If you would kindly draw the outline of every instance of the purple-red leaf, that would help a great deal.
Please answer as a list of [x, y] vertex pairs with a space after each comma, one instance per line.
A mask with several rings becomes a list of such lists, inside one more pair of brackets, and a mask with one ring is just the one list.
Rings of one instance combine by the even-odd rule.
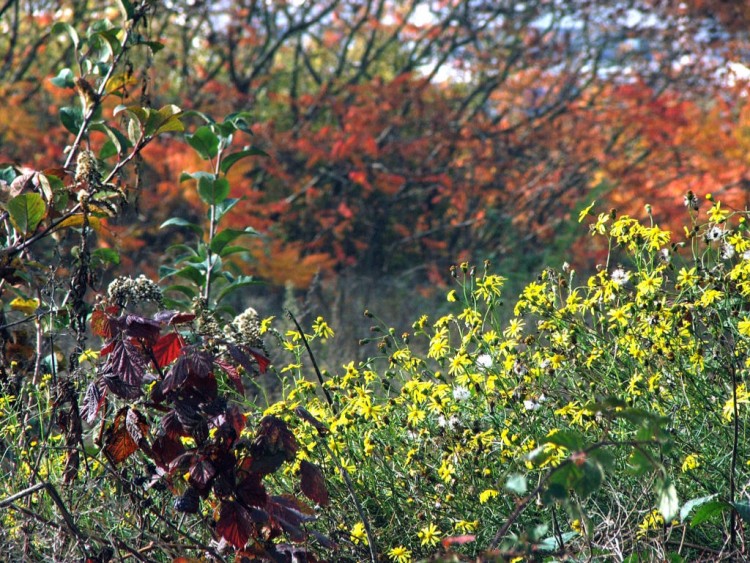
[[155, 344], [159, 337], [161, 326], [159, 322], [141, 316], [129, 314], [125, 320], [125, 332], [129, 337], [144, 341], [149, 345]]
[[140, 444], [144, 439], [148, 431], [148, 425], [144, 416], [137, 410], [131, 407], [127, 411], [125, 419], [125, 426], [130, 436], [136, 444]]
[[303, 459], [300, 464], [301, 484], [301, 489], [304, 495], [321, 506], [326, 506], [329, 501], [329, 497], [322, 472], [318, 466]]
[[252, 518], [250, 513], [236, 501], [223, 501], [221, 504], [219, 518], [217, 522], [216, 529], [217, 533], [228, 542], [238, 549], [243, 547], [247, 542], [250, 536], [252, 529]]
[[228, 363], [218, 359], [216, 359], [214, 363], [227, 374], [228, 378], [235, 387], [240, 394], [244, 395], [244, 387], [242, 383], [240, 374], [235, 367]]
[[190, 484], [200, 491], [204, 491], [208, 486], [210, 482], [216, 474], [216, 468], [209, 460], [203, 459], [194, 464], [190, 469], [189, 474], [189, 480]]
[[236, 491], [237, 497], [247, 506], [264, 507], [267, 501], [268, 497], [266, 490], [263, 484], [261, 475], [253, 472], [237, 484]]
[[176, 311], [161, 311], [154, 316], [154, 320], [162, 324], [173, 325], [188, 323], [195, 319], [196, 314], [188, 313], [183, 313]]
[[119, 377], [128, 385], [137, 386], [141, 386], [145, 372], [145, 368], [143, 360], [140, 354], [133, 344], [127, 341], [117, 341], [108, 360], [103, 369], [107, 372], [111, 373]]
[[106, 389], [103, 391], [100, 387], [101, 380], [97, 380], [89, 385], [85, 393], [80, 413], [83, 419], [87, 424], [91, 424], [95, 419], [105, 400], [106, 396]]

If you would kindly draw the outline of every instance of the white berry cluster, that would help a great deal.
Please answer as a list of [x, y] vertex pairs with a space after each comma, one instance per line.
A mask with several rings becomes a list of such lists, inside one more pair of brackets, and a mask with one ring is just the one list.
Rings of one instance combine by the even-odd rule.
[[109, 284], [107, 292], [111, 301], [121, 306], [128, 304], [134, 304], [151, 301], [161, 304], [163, 299], [161, 290], [155, 282], [147, 278], [143, 273], [135, 279], [126, 276], [122, 276], [115, 279]]

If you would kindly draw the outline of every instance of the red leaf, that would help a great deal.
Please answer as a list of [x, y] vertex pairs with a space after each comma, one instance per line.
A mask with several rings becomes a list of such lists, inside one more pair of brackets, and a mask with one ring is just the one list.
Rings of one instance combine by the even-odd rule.
[[133, 386], [140, 386], [145, 374], [145, 366], [139, 352], [131, 342], [118, 340], [113, 348], [112, 353], [102, 370], [106, 373], [111, 373], [119, 377], [127, 384]]
[[138, 446], [131, 436], [126, 426], [126, 418], [130, 407], [123, 407], [117, 414], [113, 423], [105, 432], [105, 452], [111, 459], [114, 464], [120, 463], [126, 459], [138, 449]]
[[209, 460], [206, 459], [196, 462], [190, 469], [189, 474], [189, 480], [190, 484], [200, 491], [204, 491], [216, 474], [216, 468]]
[[448, 549], [450, 545], [461, 545], [475, 541], [476, 536], [472, 535], [462, 535], [460, 536], [446, 537], [441, 540], [444, 549]]
[[168, 333], [160, 338], [153, 347], [152, 351], [159, 367], [164, 367], [168, 365], [178, 357], [185, 345], [184, 339], [177, 333]]
[[148, 432], [148, 424], [144, 416], [140, 412], [133, 408], [129, 408], [126, 414], [125, 421], [125, 426], [128, 432], [128, 433], [135, 443], [140, 445]]
[[234, 366], [230, 364], [219, 359], [214, 360], [215, 365], [222, 369], [227, 375], [232, 383], [240, 394], [244, 395], [244, 387], [242, 383], [240, 374]]
[[326, 506], [329, 501], [329, 497], [322, 472], [318, 466], [303, 459], [300, 464], [301, 482], [301, 490], [307, 497], [321, 506]]
[[219, 535], [238, 549], [243, 547], [247, 542], [250, 536], [252, 529], [252, 521], [250, 513], [236, 501], [223, 501], [221, 505], [219, 518], [216, 526], [216, 530]]
[[237, 485], [236, 490], [237, 497], [248, 506], [264, 507], [267, 501], [268, 497], [266, 490], [262, 482], [262, 478], [259, 474], [251, 473]]
[[115, 346], [117, 342], [116, 340], [111, 340], [105, 347], [100, 350], [100, 356], [105, 356], [109, 354], [113, 351]]
[[248, 350], [258, 364], [259, 368], [261, 374], [264, 374], [267, 370], [271, 362], [269, 358], [265, 356], [261, 350], [252, 347], [248, 347]]
[[115, 307], [109, 307], [104, 310], [97, 309], [92, 312], [90, 324], [93, 333], [98, 336], [109, 339], [119, 332], [119, 319], [113, 318], [112, 314], [116, 316], [119, 312], [119, 308]]

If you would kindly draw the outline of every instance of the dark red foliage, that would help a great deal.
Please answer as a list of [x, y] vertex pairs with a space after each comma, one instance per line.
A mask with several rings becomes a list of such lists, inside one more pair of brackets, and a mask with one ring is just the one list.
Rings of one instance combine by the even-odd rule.
[[153, 354], [159, 368], [163, 368], [173, 362], [180, 354], [185, 345], [184, 341], [178, 333], [169, 333], [159, 338], [152, 348]]
[[303, 459], [300, 464], [301, 484], [301, 489], [304, 495], [321, 506], [326, 506], [329, 501], [329, 497], [322, 472], [319, 467]]

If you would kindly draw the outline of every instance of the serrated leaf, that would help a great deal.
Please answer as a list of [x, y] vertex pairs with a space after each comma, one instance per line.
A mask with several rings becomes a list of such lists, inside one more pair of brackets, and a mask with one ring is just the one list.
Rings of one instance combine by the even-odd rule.
[[105, 371], [109, 372], [123, 380], [127, 385], [134, 386], [141, 386], [145, 372], [145, 368], [143, 360], [135, 346], [128, 341], [124, 340], [122, 341], [117, 341], [104, 367]]
[[268, 157], [269, 155], [264, 151], [255, 147], [251, 147], [238, 152], [225, 156], [221, 163], [221, 171], [225, 174], [229, 171], [234, 164], [245, 158], [252, 156], [263, 156]]
[[148, 432], [148, 425], [144, 415], [134, 408], [130, 407], [127, 411], [125, 419], [125, 426], [128, 433], [136, 444], [140, 444], [145, 438]]
[[7, 204], [7, 209], [11, 222], [16, 230], [25, 235], [30, 234], [34, 232], [45, 215], [47, 207], [41, 195], [34, 193], [25, 193], [12, 198]]
[[714, 516], [732, 508], [730, 504], [724, 501], [718, 500], [713, 500], [699, 506], [696, 510], [691, 521], [691, 526], [697, 526], [708, 520]]
[[209, 205], [214, 205], [224, 200], [229, 195], [230, 187], [228, 180], [225, 178], [219, 178], [211, 179], [203, 177], [198, 180], [198, 192], [202, 200]]
[[322, 472], [318, 466], [303, 459], [300, 463], [301, 489], [304, 495], [321, 506], [326, 506], [329, 501], [329, 497]]
[[76, 136], [83, 124], [83, 115], [80, 107], [72, 107], [69, 106], [60, 108], [59, 113], [61, 122], [66, 129]]
[[88, 424], [92, 424], [96, 417], [104, 402], [106, 395], [100, 388], [97, 381], [89, 384], [89, 385], [85, 393], [81, 407], [80, 414], [84, 421]]
[[219, 139], [217, 135], [213, 132], [209, 126], [201, 126], [191, 135], [186, 135], [186, 139], [192, 148], [193, 147], [203, 159], [208, 160], [214, 158], [218, 153]]
[[229, 543], [238, 549], [244, 546], [249, 538], [252, 528], [252, 519], [250, 513], [236, 501], [225, 501], [221, 502], [219, 513], [219, 518], [216, 524], [216, 532]]
[[177, 333], [168, 333], [160, 338], [152, 348], [153, 354], [160, 368], [167, 366], [178, 357], [185, 345], [184, 339]]
[[117, 414], [111, 426], [106, 429], [104, 442], [105, 444], [104, 450], [114, 464], [118, 464], [125, 460], [137, 450], [138, 446], [131, 436], [126, 427], [126, 417], [130, 407], [123, 407]]
[[671, 479], [667, 478], [662, 481], [658, 481], [656, 485], [657, 500], [657, 506], [659, 511], [663, 517], [665, 522], [669, 523], [679, 514], [679, 502], [676, 488]]
[[527, 491], [527, 481], [525, 476], [520, 474], [512, 475], [507, 479], [505, 485], [505, 489], [515, 494], [520, 495], [524, 495]]

